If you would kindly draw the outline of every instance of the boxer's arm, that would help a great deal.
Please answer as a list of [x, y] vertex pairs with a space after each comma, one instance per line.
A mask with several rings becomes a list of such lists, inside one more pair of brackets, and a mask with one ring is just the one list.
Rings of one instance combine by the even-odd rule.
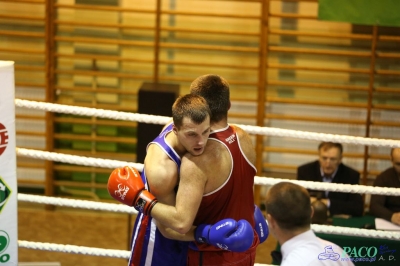
[[194, 226], [186, 233], [185, 234], [181, 234], [176, 231], [172, 229], [167, 227], [160, 223], [157, 223], [157, 227], [160, 231], [163, 236], [167, 238], [176, 240], [181, 241], [193, 241], [195, 240], [194, 236], [194, 232], [196, 227]]
[[175, 206], [170, 206], [163, 204], [157, 204], [153, 207], [151, 215], [159, 222], [181, 234], [185, 234], [191, 229], [203, 196], [204, 189], [207, 179], [205, 172], [201, 170], [209, 167], [207, 160], [198, 158], [203, 156], [195, 156], [185, 155], [182, 159], [180, 174], [179, 188], [176, 197], [176, 202]]
[[159, 202], [170, 205], [175, 205], [175, 199], [176, 195], [175, 188], [178, 182], [178, 171], [176, 165], [173, 161], [168, 159], [169, 162], [157, 162], [153, 160], [148, 163], [145, 163], [145, 168], [148, 185], [152, 194], [156, 197]]
[[185, 170], [187, 175], [181, 175], [180, 187], [179, 187], [175, 206], [170, 206], [165, 204], [159, 203], [152, 193], [146, 190], [138, 171], [131, 167], [123, 167], [115, 169], [110, 176], [107, 187], [110, 194], [113, 198], [129, 206], [133, 206], [137, 210], [144, 213], [146, 215], [150, 215], [163, 224], [182, 234], [187, 233], [191, 228], [202, 198], [206, 178], [203, 172], [198, 169], [196, 163], [189, 160], [186, 167], [181, 166], [181, 170]]

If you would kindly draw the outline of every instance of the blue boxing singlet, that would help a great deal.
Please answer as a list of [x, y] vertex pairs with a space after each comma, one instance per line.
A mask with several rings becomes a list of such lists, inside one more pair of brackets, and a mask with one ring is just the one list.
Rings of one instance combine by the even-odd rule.
[[[131, 248], [131, 255], [128, 266], [182, 266], [186, 265], [187, 259], [187, 254], [189, 242], [178, 241], [165, 238], [158, 229], [152, 217], [138, 213], [132, 233]], [[175, 162], [179, 172], [181, 161], [181, 159], [178, 155], [166, 141], [165, 136], [172, 131], [172, 123], [167, 126], [164, 129], [147, 147], [151, 144], [156, 144]], [[146, 188], [150, 191], [147, 181], [145, 170], [143, 169], [141, 176]]]

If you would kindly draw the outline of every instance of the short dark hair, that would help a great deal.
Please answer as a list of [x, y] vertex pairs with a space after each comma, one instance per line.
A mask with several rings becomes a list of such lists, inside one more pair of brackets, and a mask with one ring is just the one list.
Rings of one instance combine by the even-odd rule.
[[205, 98], [210, 108], [211, 112], [211, 116], [210, 118], [211, 122], [218, 122], [222, 120], [227, 118], [228, 111], [230, 107], [230, 93], [229, 84], [223, 77], [213, 74], [206, 74], [208, 75], [203, 75], [195, 79], [191, 84], [189, 93], [199, 95]]
[[206, 101], [203, 97], [197, 95], [188, 94], [179, 97], [174, 103], [172, 107], [172, 114], [174, 125], [178, 128], [182, 125], [184, 117], [189, 117], [194, 123], [199, 124], [205, 121], [205, 119], [211, 115], [211, 112]]
[[280, 182], [271, 187], [268, 192], [265, 201], [266, 213], [271, 215], [277, 222], [280, 228], [287, 230], [302, 229], [310, 226], [311, 222], [311, 207], [310, 196], [307, 190], [303, 187], [290, 182]]
[[330, 142], [321, 142], [318, 147], [318, 151], [322, 150], [321, 149], [325, 150], [329, 149], [333, 147], [338, 148], [341, 155], [343, 152], [343, 148], [342, 144], [338, 143]]

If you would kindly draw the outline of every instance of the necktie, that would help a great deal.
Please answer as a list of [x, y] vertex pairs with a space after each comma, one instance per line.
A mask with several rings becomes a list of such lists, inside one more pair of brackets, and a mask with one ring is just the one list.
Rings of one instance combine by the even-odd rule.
[[280, 251], [275, 251], [277, 250], [273, 251], [272, 250], [271, 255], [273, 259], [273, 262], [276, 263], [281, 264], [282, 260], [282, 255]]

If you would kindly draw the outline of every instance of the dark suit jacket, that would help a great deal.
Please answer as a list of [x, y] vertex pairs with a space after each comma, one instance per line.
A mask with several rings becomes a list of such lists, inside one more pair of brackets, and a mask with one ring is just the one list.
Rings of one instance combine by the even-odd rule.
[[[392, 214], [396, 212], [400, 212], [400, 196], [389, 196], [373, 194], [371, 195], [370, 208], [370, 213], [375, 216], [381, 218], [391, 221]], [[390, 167], [376, 177], [373, 186], [381, 187], [400, 188], [400, 182], [396, 172], [394, 168]]]
[[[349, 193], [334, 192], [330, 191], [328, 195], [330, 202], [329, 210], [331, 215], [341, 214], [345, 214], [355, 216], [363, 216], [364, 203], [361, 194]], [[319, 161], [308, 163], [298, 167], [297, 172], [297, 179], [302, 180], [319, 182], [323, 182], [323, 179], [321, 175]], [[355, 184], [359, 185], [360, 173], [342, 163], [341, 163], [335, 176], [332, 181], [332, 183]], [[322, 198], [326, 198], [325, 191], [309, 190], [310, 195], [316, 197], [320, 194]]]

